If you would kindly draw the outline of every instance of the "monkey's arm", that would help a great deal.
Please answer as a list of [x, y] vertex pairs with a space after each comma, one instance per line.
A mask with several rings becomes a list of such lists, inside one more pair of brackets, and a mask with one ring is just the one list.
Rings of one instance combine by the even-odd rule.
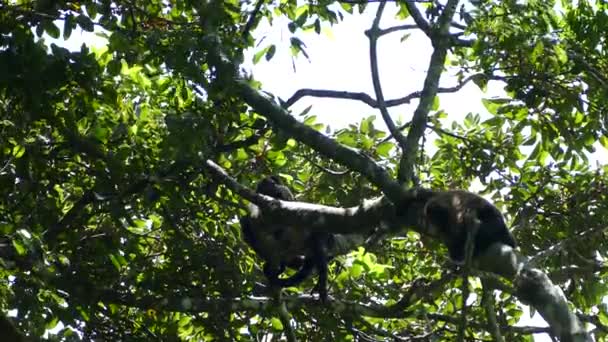
[[315, 262], [310, 257], [306, 257], [302, 266], [295, 274], [287, 278], [277, 278], [271, 280], [272, 284], [281, 287], [289, 287], [294, 286], [304, 281], [307, 277], [311, 275], [312, 272], [315, 267]]

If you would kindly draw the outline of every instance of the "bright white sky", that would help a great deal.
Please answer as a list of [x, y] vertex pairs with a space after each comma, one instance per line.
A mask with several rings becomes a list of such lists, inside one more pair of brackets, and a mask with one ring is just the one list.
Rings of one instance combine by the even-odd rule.
[[[300, 56], [296, 61], [296, 71], [294, 72], [288, 47], [290, 33], [287, 28], [287, 20], [276, 20], [272, 28], [265, 22], [256, 32], [256, 38], [266, 37], [260, 46], [272, 43], [282, 42], [274, 58], [269, 63], [264, 60], [252, 67], [255, 78], [261, 81], [265, 89], [286, 100], [298, 89], [305, 88], [340, 90], [358, 92], [365, 92], [374, 97], [369, 60], [369, 41], [363, 32], [371, 26], [377, 5], [372, 3], [363, 15], [348, 15], [343, 22], [323, 31], [320, 36], [313, 32], [301, 33], [297, 35], [306, 43], [310, 61]], [[419, 31], [410, 30], [396, 32], [381, 38], [378, 45], [380, 75], [385, 100], [402, 97], [412, 92], [421, 90], [432, 51], [430, 41]], [[371, 114], [377, 114], [377, 125], [383, 125], [379, 112], [358, 101], [314, 98], [303, 98], [293, 108], [294, 114], [314, 103], [313, 111], [321, 121], [338, 127], [357, 121]], [[458, 117], [470, 112], [484, 112], [478, 88], [472, 83], [456, 94], [445, 94], [441, 96], [441, 108], [450, 108], [450, 114]], [[394, 119], [409, 120], [418, 102], [414, 100], [412, 104], [395, 107], [389, 109]], [[404, 24], [394, 18], [396, 10], [393, 4], [388, 4], [382, 24], [384, 28]], [[454, 77], [443, 77], [441, 86], [453, 86], [458, 83]], [[462, 100], [464, 96], [475, 99], [463, 107]], [[405, 43], [400, 43], [401, 37], [407, 33], [412, 34]], [[500, 94], [498, 87], [492, 87], [494, 95]]]
[[[287, 21], [276, 19], [272, 28], [265, 21], [255, 33], [257, 39], [265, 37], [259, 48], [271, 43], [278, 44], [277, 52], [269, 63], [264, 58], [255, 66], [251, 61], [252, 51], [244, 66], [263, 84], [263, 89], [286, 100], [298, 89], [306, 88], [364, 92], [374, 97], [369, 62], [369, 43], [364, 33], [371, 25], [377, 6], [371, 3], [363, 15], [347, 15], [343, 21], [318, 35], [313, 32], [297, 34], [305, 42], [310, 61], [303, 57], [296, 58], [294, 72], [289, 46], [290, 33], [287, 28]], [[400, 98], [412, 92], [421, 90], [432, 50], [429, 40], [419, 31], [406, 31], [413, 34], [404, 42], [399, 42], [405, 31], [399, 31], [383, 37], [379, 40], [378, 49], [381, 80], [385, 99]], [[302, 99], [291, 108], [295, 115], [313, 103], [312, 113], [318, 116], [318, 120], [336, 129], [351, 123], [358, 123], [364, 116], [376, 115], [376, 128], [385, 127], [379, 112], [359, 101], [313, 98], [307, 97]], [[482, 97], [504, 96], [501, 83], [490, 83], [487, 93], [483, 93], [471, 82], [457, 93], [440, 95], [440, 107], [448, 113], [450, 120], [458, 120], [470, 112], [483, 114], [487, 112], [481, 102]], [[84, 42], [98, 46], [105, 44], [105, 40], [92, 34], [75, 30], [68, 42], [44, 37], [47, 41], [75, 50]], [[414, 103], [388, 109], [394, 119], [409, 120], [418, 101], [411, 101]], [[380, 26], [384, 28], [405, 24], [393, 18], [396, 12], [395, 5], [388, 3]], [[519, 325], [547, 326], [538, 314], [531, 318], [525, 305], [525, 313], [520, 321]], [[599, 146], [593, 158], [603, 165], [608, 161], [608, 152]], [[456, 78], [446, 72], [442, 77], [440, 86], [449, 87], [457, 84]], [[534, 335], [537, 342], [551, 341], [547, 334]]]

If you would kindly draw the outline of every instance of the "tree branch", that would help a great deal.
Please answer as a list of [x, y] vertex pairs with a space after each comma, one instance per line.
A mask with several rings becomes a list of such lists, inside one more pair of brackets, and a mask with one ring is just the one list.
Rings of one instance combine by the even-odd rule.
[[288, 108], [305, 96], [309, 96], [323, 98], [329, 98], [344, 99], [357, 100], [365, 103], [371, 107], [377, 108], [377, 103], [372, 97], [365, 93], [361, 92], [336, 91], [332, 90], [310, 89], [306, 88], [297, 90], [285, 103], [285, 107]]
[[264, 2], [264, 0], [258, 0], [252, 12], [251, 13], [249, 18], [246, 24], [243, 29], [242, 33], [242, 37], [246, 39], [250, 32], [250, 31], [254, 24], [258, 13], [259, 13]]
[[409, 1], [405, 3], [405, 4], [408, 11], [412, 17], [417, 26], [429, 37], [431, 37], [431, 28], [429, 24], [424, 18], [416, 6], [414, 2], [409, 2]]
[[[397, 217], [394, 205], [383, 197], [367, 201], [358, 206], [347, 208], [341, 208], [295, 201], [281, 201], [269, 196], [261, 195], [239, 183], [231, 177], [219, 166], [212, 161], [206, 160], [204, 167], [210, 174], [242, 197], [257, 205], [263, 212], [259, 220], [268, 220], [276, 224], [283, 223], [316, 231], [321, 231], [339, 234], [347, 234], [368, 233], [378, 225], [395, 225], [397, 220], [407, 222], [406, 226], [419, 227], [417, 216], [420, 214], [407, 208]], [[419, 206], [413, 205], [419, 202], [424, 203], [432, 192], [428, 190], [409, 191], [409, 200], [412, 205], [412, 210], [418, 210]]]
[[417, 29], [418, 27], [417, 25], [407, 24], [403, 25], [401, 25], [390, 27], [386, 29], [378, 29], [377, 34], [378, 32], [378, 36], [381, 36], [389, 34], [395, 32], [405, 30]]
[[551, 327], [551, 331], [563, 341], [592, 341], [584, 326], [573, 312], [569, 308], [567, 301], [561, 289], [553, 284], [546, 274], [537, 269], [524, 268], [518, 274], [514, 281], [517, 290], [516, 293], [519, 299], [523, 302], [533, 306]]
[[[373, 85], [377, 103], [382, 117], [390, 133], [397, 142], [402, 151], [404, 151], [406, 146], [405, 138], [397, 128], [388, 111], [385, 103], [379, 74], [377, 50], [377, 43], [379, 35], [379, 25], [386, 2], [382, 2], [379, 6], [371, 28], [366, 33], [369, 39], [370, 45], [370, 66]], [[400, 168], [398, 177], [399, 181], [404, 182], [402, 169]]]
[[[444, 10], [440, 16], [438, 23], [438, 27], [431, 38], [435, 49], [432, 54], [428, 73], [422, 90], [419, 104], [414, 113], [412, 120], [412, 125], [408, 133], [406, 141], [406, 148], [403, 153], [400, 163], [400, 169], [403, 167], [405, 180], [408, 181], [412, 179], [414, 171], [413, 169], [415, 162], [418, 149], [418, 142], [422, 136], [426, 127], [427, 118], [435, 97], [437, 93], [439, 81], [444, 67], [449, 41], [449, 25], [455, 13], [458, 0], [449, 0], [446, 5]], [[408, 10], [410, 6], [416, 8], [412, 5], [408, 5]]]
[[[297, 90], [284, 104], [288, 108], [305, 96], [324, 98], [331, 98], [340, 99], [357, 100], [362, 102], [373, 108], [379, 108], [379, 104], [369, 95], [363, 92], [353, 92], [306, 88]], [[422, 97], [422, 91], [415, 91], [403, 97], [384, 101], [387, 108], [410, 103], [413, 99]], [[440, 87], [437, 89], [437, 93], [452, 93], [460, 90], [469, 82], [479, 77], [488, 77], [484, 74], [478, 73], [469, 76], [464, 79], [457, 85], [450, 87]]]
[[488, 280], [482, 278], [482, 298], [481, 303], [483, 307], [486, 314], [487, 319], [488, 329], [492, 337], [495, 342], [504, 342], [504, 339], [501, 333], [496, 314], [496, 310], [494, 296], [493, 292], [488, 284]]

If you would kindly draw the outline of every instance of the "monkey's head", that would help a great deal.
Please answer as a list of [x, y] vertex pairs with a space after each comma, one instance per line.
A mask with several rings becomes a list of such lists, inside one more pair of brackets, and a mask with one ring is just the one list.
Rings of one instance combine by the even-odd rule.
[[294, 197], [292, 193], [288, 187], [282, 184], [282, 182], [279, 177], [275, 175], [271, 175], [266, 177], [259, 182], [257, 186], [256, 191], [261, 194], [273, 197], [280, 200], [289, 201], [293, 201]]
[[505, 223], [503, 216], [497, 208], [481, 196], [465, 191], [457, 190], [439, 192], [427, 201], [424, 210], [424, 220], [429, 234], [438, 236], [448, 249], [450, 257], [455, 263], [463, 263], [466, 255], [466, 243], [469, 232], [476, 229], [473, 248], [473, 257], [477, 257], [487, 249], [492, 244], [498, 242], [514, 247], [516, 246], [515, 242]]

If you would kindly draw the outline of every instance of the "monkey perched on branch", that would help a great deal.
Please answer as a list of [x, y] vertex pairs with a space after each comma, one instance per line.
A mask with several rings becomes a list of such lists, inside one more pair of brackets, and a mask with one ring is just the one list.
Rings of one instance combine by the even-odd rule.
[[[264, 227], [258, 226], [261, 215], [259, 208], [254, 204], [250, 204], [248, 216], [241, 218], [240, 222], [244, 240], [265, 261], [263, 271], [271, 286], [286, 287], [295, 286], [303, 281], [316, 269], [319, 275], [319, 279], [313, 290], [319, 293], [320, 297], [324, 302], [327, 298], [327, 284], [328, 262], [334, 257], [328, 255], [328, 251], [333, 248], [335, 242], [333, 234], [321, 232], [313, 232], [281, 224], [264, 223]], [[277, 176], [269, 176], [259, 182], [256, 189], [258, 193], [286, 201], [293, 201], [294, 197], [290, 190], [285, 186]], [[298, 270], [295, 274], [287, 278], [279, 278], [287, 267]]]
[[507, 227], [500, 211], [491, 203], [479, 195], [463, 190], [440, 191], [429, 198], [424, 207], [423, 220], [429, 233], [438, 236], [447, 248], [451, 259], [455, 262], [461, 264], [465, 262], [467, 238], [470, 232], [474, 230], [473, 250], [472, 257], [477, 257], [487, 250], [491, 245], [498, 242], [516, 248], [516, 242]]

